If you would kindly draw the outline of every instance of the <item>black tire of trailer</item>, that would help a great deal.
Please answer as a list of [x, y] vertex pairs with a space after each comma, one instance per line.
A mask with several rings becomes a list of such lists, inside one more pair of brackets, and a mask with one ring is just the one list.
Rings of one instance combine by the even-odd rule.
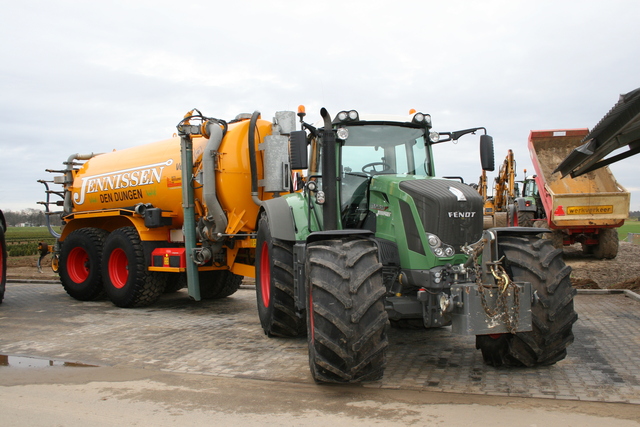
[[595, 258], [600, 259], [613, 259], [617, 257], [619, 246], [619, 237], [616, 228], [606, 228], [604, 229], [600, 229], [598, 235], [598, 243], [592, 247], [592, 253]]
[[101, 261], [105, 239], [108, 234], [105, 230], [90, 227], [73, 230], [62, 243], [59, 262], [59, 274], [63, 288], [72, 298], [82, 301], [94, 301], [104, 297], [104, 290], [101, 269]]
[[2, 303], [5, 294], [6, 284], [7, 262], [7, 255], [5, 233], [4, 229], [0, 224], [0, 269], [1, 267], [0, 275], [1, 273], [0, 282], [0, 303]]
[[107, 238], [104, 245], [102, 262], [103, 282], [106, 294], [114, 305], [124, 308], [141, 307], [154, 303], [165, 289], [166, 281], [166, 274], [155, 272], [148, 272], [143, 247], [138, 233], [135, 227], [123, 227], [112, 232]]
[[269, 336], [290, 337], [303, 336], [306, 332], [306, 321], [296, 313], [294, 291], [293, 244], [277, 239], [272, 238], [267, 217], [264, 213], [259, 220], [257, 236], [256, 259], [256, 295], [259, 319], [265, 334]]
[[167, 277], [163, 293], [174, 293], [179, 291], [187, 286], [187, 282], [186, 273], [182, 272], [183, 273], [166, 273]]
[[235, 293], [239, 288], [244, 277], [235, 274], [227, 270], [216, 270], [212, 271], [203, 271], [199, 272], [200, 295], [202, 299], [219, 299], [227, 297]]
[[530, 281], [537, 300], [531, 305], [533, 331], [513, 334], [503, 334], [495, 336], [483, 335], [476, 336], [476, 348], [481, 350], [485, 363], [492, 366], [542, 366], [551, 365], [565, 358], [567, 348], [574, 340], [572, 327], [578, 317], [574, 309], [573, 299], [576, 292], [571, 285], [570, 279], [571, 267], [566, 266], [562, 258], [562, 250], [554, 248], [550, 240], [516, 236], [501, 236], [499, 243], [500, 256], [505, 255], [505, 269], [513, 281]]
[[552, 230], [546, 220], [533, 220], [533, 227], [543, 229], [541, 237], [549, 240], [556, 249], [563, 249], [564, 245], [564, 235], [562, 231], [557, 229]]
[[315, 242], [308, 245], [306, 264], [307, 282], [307, 316], [309, 359], [312, 376], [316, 382], [349, 383], [378, 380], [382, 378], [386, 364], [388, 318], [383, 301], [386, 292], [382, 275], [382, 265], [378, 259], [378, 247], [372, 240], [359, 237], [345, 237]]

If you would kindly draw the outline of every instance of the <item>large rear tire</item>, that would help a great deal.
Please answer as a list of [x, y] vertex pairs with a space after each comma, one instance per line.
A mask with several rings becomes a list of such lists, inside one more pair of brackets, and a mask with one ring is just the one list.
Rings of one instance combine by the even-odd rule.
[[476, 337], [476, 348], [481, 349], [485, 363], [494, 366], [538, 366], [551, 365], [565, 358], [567, 348], [573, 341], [572, 325], [579, 318], [574, 310], [573, 298], [576, 292], [571, 285], [570, 278], [571, 268], [566, 266], [562, 258], [562, 250], [554, 249], [550, 240], [516, 236], [501, 236], [498, 249], [505, 258], [505, 268], [512, 280], [530, 282], [537, 298], [531, 309], [533, 329], [531, 332], [521, 332], [514, 334], [504, 334], [497, 336], [482, 335]]
[[516, 208], [514, 225], [516, 226], [529, 227], [533, 227], [534, 217], [534, 212], [530, 211], [521, 211]]
[[293, 245], [288, 242], [272, 238], [267, 217], [263, 215], [259, 222], [257, 237], [256, 264], [256, 293], [259, 319], [265, 334], [269, 336], [292, 337], [304, 335], [306, 331], [305, 319], [298, 316], [295, 310], [293, 256]]
[[610, 228], [600, 229], [598, 235], [598, 244], [593, 246], [593, 256], [598, 259], [612, 259], [617, 256], [619, 245], [619, 237], [616, 229]]
[[383, 300], [386, 290], [383, 283], [382, 266], [379, 262], [377, 245], [370, 239], [355, 237], [345, 237], [331, 240], [315, 242], [308, 245], [306, 263], [308, 304], [307, 313], [309, 360], [312, 376], [316, 382], [329, 382], [342, 383], [378, 380], [382, 378], [386, 363], [386, 350], [388, 346], [387, 331], [388, 319]]
[[199, 273], [200, 294], [202, 299], [219, 299], [227, 297], [235, 293], [238, 289], [244, 277], [235, 274], [227, 270], [216, 270], [212, 271], [203, 271]]
[[59, 273], [62, 285], [66, 292], [75, 299], [82, 301], [92, 301], [104, 297], [104, 291], [101, 270], [101, 261], [105, 239], [108, 233], [104, 230], [96, 228], [80, 228], [70, 233], [62, 243], [59, 264]]
[[146, 265], [143, 247], [138, 233], [135, 227], [125, 227], [114, 231], [109, 235], [104, 245], [102, 265], [104, 289], [108, 297], [116, 306], [126, 308], [146, 306], [155, 302], [165, 289], [166, 276], [161, 273], [149, 272]]

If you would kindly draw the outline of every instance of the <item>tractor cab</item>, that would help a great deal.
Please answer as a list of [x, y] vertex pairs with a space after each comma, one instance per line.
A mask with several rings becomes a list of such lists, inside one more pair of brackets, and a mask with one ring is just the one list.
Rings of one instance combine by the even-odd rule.
[[[369, 211], [370, 189], [375, 182], [398, 179], [409, 176], [434, 176], [431, 147], [427, 142], [430, 125], [430, 116], [415, 113], [408, 117], [386, 116], [360, 116], [355, 110], [339, 113], [331, 124], [335, 136], [337, 201], [340, 220], [337, 228], [365, 228], [373, 230], [375, 226], [375, 216]], [[326, 177], [322, 172], [322, 148], [326, 132], [319, 132], [318, 137], [311, 140], [310, 172], [311, 176]], [[328, 188], [325, 180], [324, 189]]]

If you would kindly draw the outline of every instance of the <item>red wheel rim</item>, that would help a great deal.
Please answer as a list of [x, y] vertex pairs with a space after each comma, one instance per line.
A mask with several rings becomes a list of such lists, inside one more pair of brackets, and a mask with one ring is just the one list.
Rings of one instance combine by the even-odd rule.
[[67, 261], [67, 269], [70, 279], [76, 283], [81, 283], [88, 279], [90, 271], [89, 265], [90, 265], [88, 253], [83, 248], [79, 247], [75, 247], [70, 252]]
[[270, 303], [270, 264], [268, 244], [265, 241], [262, 246], [260, 261], [260, 285], [262, 300], [264, 307], [269, 307]]
[[111, 280], [111, 284], [116, 288], [121, 289], [126, 285], [129, 273], [128, 266], [128, 260], [124, 250], [117, 248], [112, 251], [109, 259], [108, 266], [109, 276]]

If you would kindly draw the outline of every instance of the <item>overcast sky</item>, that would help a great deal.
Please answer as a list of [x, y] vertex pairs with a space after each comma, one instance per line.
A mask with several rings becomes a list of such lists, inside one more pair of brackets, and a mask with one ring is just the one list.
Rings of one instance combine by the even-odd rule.
[[[306, 106], [310, 123], [318, 120], [321, 106], [333, 114], [345, 109], [356, 109], [363, 113], [407, 114], [411, 108], [432, 114], [435, 131], [451, 131], [484, 125], [495, 140], [496, 164], [500, 164], [510, 148], [516, 153], [518, 180], [533, 171], [526, 144], [531, 129], [593, 128], [617, 101], [620, 94], [640, 87], [640, 35], [637, 24], [640, 8], [638, 0], [578, 1], [389, 1], [283, 1], [161, 1], [57, 1], [0, 0], [0, 150], [2, 157], [0, 200], [1, 209], [41, 208], [36, 202], [44, 199], [44, 187], [35, 181], [52, 178], [44, 169], [61, 169], [69, 154], [111, 151], [171, 137], [184, 114], [195, 106], [206, 115], [229, 120], [242, 112], [261, 111], [263, 118], [271, 119], [276, 111]], [[439, 175], [460, 175], [468, 182], [476, 182], [481, 172], [478, 154], [478, 137], [466, 136], [456, 144], [444, 143], [437, 152], [436, 170]], [[611, 167], [618, 181], [632, 192], [631, 210], [640, 210], [640, 184], [637, 155]]]

